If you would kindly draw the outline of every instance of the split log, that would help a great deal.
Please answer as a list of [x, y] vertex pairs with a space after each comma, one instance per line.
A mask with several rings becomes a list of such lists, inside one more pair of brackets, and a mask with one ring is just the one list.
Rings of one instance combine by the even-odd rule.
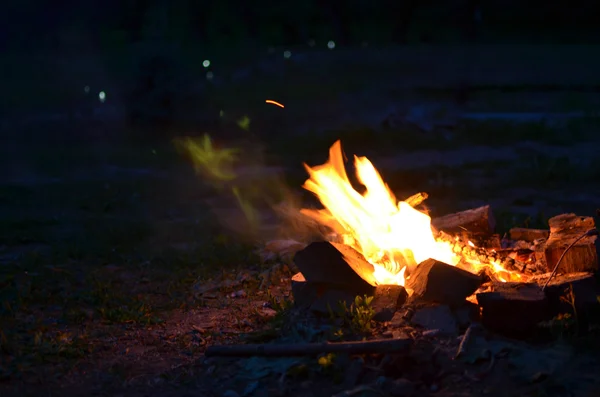
[[304, 249], [296, 253], [294, 257], [294, 263], [307, 281], [313, 283], [331, 284], [350, 287], [351, 290], [364, 288], [366, 284], [373, 286], [376, 284], [373, 274], [374, 268], [361, 254], [352, 248], [343, 244], [328, 242], [313, 242]]
[[[548, 271], [553, 271], [559, 259], [569, 245], [579, 238], [589, 230], [595, 229], [594, 219], [591, 217], [583, 217], [572, 214], [564, 214], [549, 219], [550, 230], [550, 234], [544, 249], [544, 255]], [[558, 272], [563, 274], [579, 272], [594, 271], [598, 270], [598, 249], [597, 236], [588, 236], [575, 243], [564, 256], [559, 267]]]
[[509, 230], [509, 235], [511, 240], [520, 241], [533, 242], [540, 239], [548, 239], [550, 232], [549, 230], [538, 229], [518, 228], [513, 228]]
[[451, 265], [431, 259], [427, 259], [419, 264], [411, 274], [406, 283], [406, 288], [413, 290], [413, 297], [426, 301], [457, 306], [461, 305], [467, 297], [473, 294], [482, 283], [482, 278], [479, 276]]
[[209, 346], [205, 352], [205, 356], [238, 357], [249, 357], [253, 356], [274, 357], [297, 356], [311, 356], [325, 353], [370, 354], [399, 353], [407, 350], [413, 341], [409, 338], [399, 338], [397, 339], [386, 339], [354, 342], [318, 343], [282, 344], [258, 344], [236, 345], [217, 345]]
[[436, 230], [454, 234], [462, 234], [466, 232], [469, 236], [473, 236], [482, 239], [487, 239], [493, 234], [495, 227], [495, 220], [489, 204], [481, 207], [451, 214], [433, 219], [431, 223]]
[[492, 283], [492, 291], [475, 294], [481, 311], [481, 322], [487, 329], [512, 337], [521, 338], [530, 336], [537, 328], [538, 324], [551, 318], [546, 297], [540, 286], [534, 283]]

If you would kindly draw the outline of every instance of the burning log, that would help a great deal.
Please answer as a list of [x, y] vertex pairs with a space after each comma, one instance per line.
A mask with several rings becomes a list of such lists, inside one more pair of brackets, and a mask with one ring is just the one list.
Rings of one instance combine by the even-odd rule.
[[475, 294], [481, 311], [481, 321], [484, 326], [491, 330], [513, 337], [521, 337], [530, 335], [537, 327], [539, 323], [550, 318], [550, 313], [546, 296], [539, 285], [532, 283], [492, 283], [492, 291]]
[[209, 357], [213, 356], [230, 357], [249, 357], [254, 356], [273, 357], [296, 356], [310, 356], [325, 353], [368, 354], [373, 354], [396, 353], [406, 351], [413, 341], [408, 338], [398, 338], [396, 339], [387, 339], [355, 342], [319, 343], [283, 344], [258, 344], [236, 345], [219, 345], [209, 346], [205, 352], [205, 356]]
[[437, 218], [431, 220], [432, 225], [436, 230], [454, 234], [462, 234], [466, 232], [468, 235], [483, 239], [488, 238], [492, 235], [495, 227], [495, 220], [489, 204], [481, 207], [451, 214]]
[[[544, 253], [545, 260], [548, 271], [553, 271], [559, 259], [569, 245], [573, 243], [588, 231], [596, 228], [592, 217], [581, 217], [574, 214], [563, 214], [549, 219], [550, 230], [550, 234], [548, 239], [545, 244]], [[598, 251], [597, 236], [585, 236], [573, 245], [565, 254], [560, 264], [559, 272], [564, 273], [572, 273], [598, 270]]]
[[482, 277], [456, 267], [432, 259], [428, 259], [420, 263], [411, 274], [406, 283], [406, 287], [413, 290], [413, 296], [417, 297], [423, 300], [456, 306], [462, 304], [468, 296], [472, 295], [482, 283]]
[[532, 243], [536, 240], [544, 239], [548, 239], [550, 232], [549, 230], [538, 229], [518, 228], [513, 228], [509, 230], [509, 235], [511, 240], [520, 241], [524, 241]]

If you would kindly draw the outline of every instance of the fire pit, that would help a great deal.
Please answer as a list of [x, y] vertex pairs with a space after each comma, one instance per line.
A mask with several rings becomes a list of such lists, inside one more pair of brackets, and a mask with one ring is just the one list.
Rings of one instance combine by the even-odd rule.
[[352, 302], [357, 295], [374, 295], [373, 305], [381, 321], [390, 321], [397, 309], [405, 305], [446, 305], [453, 311], [472, 304], [480, 307], [472, 321], [480, 321], [489, 328], [516, 336], [531, 331], [540, 322], [550, 319], [563, 309], [565, 288], [576, 290], [573, 304], [582, 309], [596, 303], [597, 285], [593, 273], [598, 270], [598, 254], [597, 235], [593, 218], [566, 214], [549, 219], [549, 230], [512, 229], [506, 239], [494, 234], [495, 222], [490, 206], [486, 206], [432, 219], [421, 207], [427, 195], [422, 192], [399, 202], [369, 160], [364, 157], [355, 157], [356, 177], [365, 189], [361, 194], [351, 184], [346, 173], [340, 141], [330, 148], [328, 163], [313, 167], [305, 166], [309, 176], [303, 187], [316, 195], [324, 209], [303, 209], [302, 213], [328, 230], [321, 241], [313, 242], [295, 255], [294, 261], [300, 272], [292, 278], [292, 288], [296, 305], [320, 313], [326, 312], [340, 301]]

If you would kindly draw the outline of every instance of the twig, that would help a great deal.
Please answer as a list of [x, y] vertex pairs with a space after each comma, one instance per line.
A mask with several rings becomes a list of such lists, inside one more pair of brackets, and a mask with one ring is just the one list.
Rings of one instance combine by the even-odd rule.
[[561, 255], [558, 260], [551, 274], [546, 282], [542, 288], [543, 292], [549, 283], [555, 275], [559, 267], [559, 266], [565, 255], [575, 244], [581, 240], [586, 237], [593, 236], [598, 236], [600, 232], [596, 229], [592, 229], [587, 231], [581, 235], [570, 244]]
[[466, 351], [471, 338], [472, 333], [474, 328], [476, 327], [475, 324], [471, 324], [467, 329], [458, 347], [458, 349], [454, 359], [458, 359], [466, 354]]
[[408, 338], [400, 338], [398, 339], [386, 339], [367, 341], [351, 342], [286, 344], [257, 344], [235, 345], [219, 345], [209, 346], [205, 352], [205, 356], [240, 357], [263, 356], [277, 357], [292, 356], [305, 356], [316, 355], [322, 353], [340, 353], [355, 354], [388, 353], [405, 351], [410, 345], [412, 340]]
[[347, 390], [337, 394], [336, 394], [331, 397], [350, 397], [357, 394], [362, 393], [369, 392], [377, 395], [384, 396], [385, 396], [385, 394], [378, 390], [368, 385], [361, 385], [349, 390]]

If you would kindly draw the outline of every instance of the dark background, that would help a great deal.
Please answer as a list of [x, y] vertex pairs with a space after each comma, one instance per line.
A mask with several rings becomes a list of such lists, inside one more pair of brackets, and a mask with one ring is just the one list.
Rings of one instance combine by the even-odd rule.
[[[487, 42], [522, 42], [595, 43], [600, 39], [598, 29], [598, 4], [593, 1], [480, 1], [474, 0], [452, 1], [360, 1], [320, 0], [281, 2], [266, 0], [250, 2], [240, 1], [158, 1], [144, 0], [75, 2], [23, 1], [11, 0], [3, 3], [0, 36], [1, 48], [5, 51], [33, 51], [45, 49], [59, 50], [72, 45], [76, 51], [97, 50], [109, 50], [156, 35], [187, 45], [209, 46], [224, 42], [230, 45], [252, 39], [263, 45], [304, 44], [310, 39], [333, 39], [349, 44], [376, 38], [381, 42], [445, 42], [469, 38]], [[77, 36], [78, 45], [66, 43], [68, 36]], [[481, 23], [477, 24], [475, 13], [478, 8], [481, 14]]]

